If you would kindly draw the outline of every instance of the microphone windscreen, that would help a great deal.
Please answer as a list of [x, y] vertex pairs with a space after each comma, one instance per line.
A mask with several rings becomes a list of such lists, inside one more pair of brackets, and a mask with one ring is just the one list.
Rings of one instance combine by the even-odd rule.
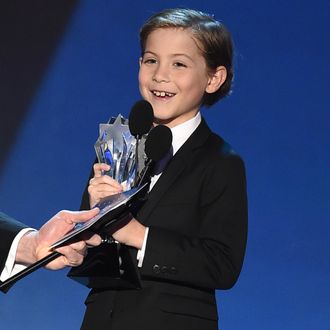
[[148, 133], [152, 125], [153, 121], [154, 114], [153, 113], [153, 109], [151, 105], [148, 101], [142, 100], [140, 100], [135, 103], [132, 108], [129, 117], [129, 129], [131, 134], [136, 137], [140, 137], [143, 135]]
[[172, 143], [172, 133], [170, 129], [166, 126], [162, 125], [158, 125], [152, 129], [149, 133], [147, 138], [145, 142], [145, 153], [148, 158], [154, 161], [158, 161], [170, 150]]

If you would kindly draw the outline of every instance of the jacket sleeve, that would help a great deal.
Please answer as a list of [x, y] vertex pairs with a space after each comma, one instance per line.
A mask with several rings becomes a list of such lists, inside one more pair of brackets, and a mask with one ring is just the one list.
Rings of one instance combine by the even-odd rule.
[[0, 212], [0, 272], [2, 271], [6, 261], [12, 242], [17, 234], [23, 229], [27, 227], [27, 226], [11, 218], [5, 214]]
[[[158, 226], [150, 226], [146, 250], [141, 271], [142, 276], [180, 283], [186, 285], [209, 289], [230, 289], [235, 283], [240, 273], [245, 251], [247, 232], [247, 206], [246, 185], [244, 164], [238, 156], [231, 156], [211, 163], [206, 170], [203, 187], [200, 193], [200, 202], [198, 206], [198, 229], [193, 233], [185, 234], [183, 230], [179, 231]], [[185, 224], [189, 223], [189, 219], [185, 219]]]

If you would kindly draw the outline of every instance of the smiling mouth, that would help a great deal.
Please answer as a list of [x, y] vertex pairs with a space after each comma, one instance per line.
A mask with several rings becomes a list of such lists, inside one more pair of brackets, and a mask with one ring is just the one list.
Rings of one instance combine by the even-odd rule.
[[167, 97], [171, 97], [175, 96], [175, 93], [172, 93], [164, 91], [152, 90], [152, 92], [151, 90], [152, 94], [158, 97], [162, 97], [163, 98]]

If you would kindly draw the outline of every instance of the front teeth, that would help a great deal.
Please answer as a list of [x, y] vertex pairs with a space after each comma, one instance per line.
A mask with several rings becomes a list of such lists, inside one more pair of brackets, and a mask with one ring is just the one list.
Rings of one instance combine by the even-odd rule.
[[172, 93], [161, 91], [152, 91], [153, 94], [159, 97], [163, 97], [167, 96], [170, 97], [174, 96], [174, 93]]

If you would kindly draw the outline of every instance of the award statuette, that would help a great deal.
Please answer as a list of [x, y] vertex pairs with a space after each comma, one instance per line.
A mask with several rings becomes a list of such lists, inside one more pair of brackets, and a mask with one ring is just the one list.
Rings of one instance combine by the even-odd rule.
[[149, 132], [152, 127], [154, 115], [152, 107], [150, 103], [144, 100], [140, 100], [135, 103], [132, 108], [129, 116], [129, 120], [125, 119], [120, 113], [116, 118], [112, 117], [108, 124], [100, 124], [99, 129], [99, 137], [94, 145], [98, 161], [110, 165], [110, 170], [104, 173], [110, 176], [124, 186], [124, 190], [128, 190], [135, 186], [138, 181], [141, 172], [145, 165], [146, 157], [144, 150], [144, 143]]
[[[104, 175], [109, 175], [118, 182], [123, 185], [125, 191], [131, 189], [134, 185], [136, 177], [141, 169], [137, 169], [137, 164], [142, 163], [137, 160], [138, 154], [142, 154], [143, 158], [144, 152], [136, 151], [136, 139], [131, 134], [129, 130], [128, 121], [120, 114], [115, 118], [111, 118], [108, 124], [99, 124], [99, 136], [94, 146], [99, 163], [104, 163], [110, 165], [110, 170], [105, 172]], [[141, 143], [139, 149], [144, 145]]]

